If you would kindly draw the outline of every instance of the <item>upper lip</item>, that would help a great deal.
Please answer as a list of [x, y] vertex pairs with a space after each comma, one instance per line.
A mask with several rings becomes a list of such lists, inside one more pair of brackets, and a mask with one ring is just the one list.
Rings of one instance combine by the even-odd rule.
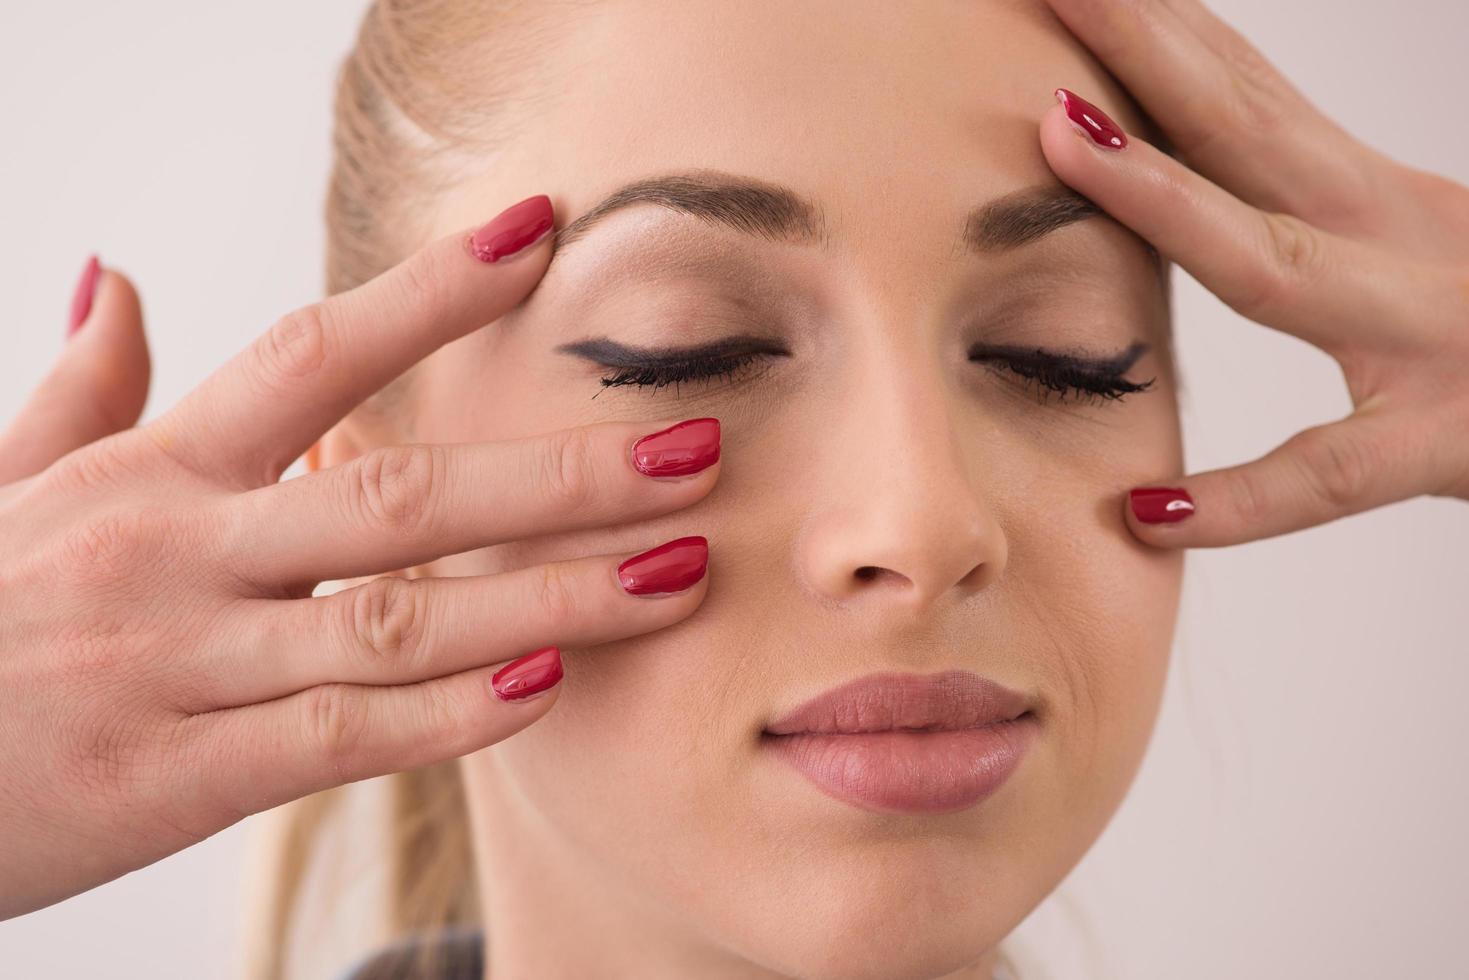
[[765, 728], [767, 734], [826, 733], [850, 734], [898, 730], [920, 730], [935, 731], [971, 728], [1014, 719], [1031, 709], [1027, 696], [972, 672], [956, 669], [928, 675], [888, 672], [867, 675], [820, 694], [777, 719]]

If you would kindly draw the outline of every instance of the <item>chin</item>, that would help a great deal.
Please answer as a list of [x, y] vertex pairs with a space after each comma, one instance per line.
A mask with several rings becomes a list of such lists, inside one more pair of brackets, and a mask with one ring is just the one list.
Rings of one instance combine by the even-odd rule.
[[[919, 914], [897, 897], [875, 927], [865, 916], [860, 925], [850, 925], [830, 914], [809, 917], [793, 913], [790, 917], [791, 932], [782, 937], [787, 944], [748, 958], [784, 976], [804, 980], [934, 980], [963, 977], [1001, 942], [1011, 926], [999, 924], [1000, 916], [988, 913], [981, 904], [966, 915]], [[990, 974], [976, 970], [972, 980], [990, 980]]]
[[[725, 942], [751, 961], [784, 976], [806, 980], [928, 980], [969, 975], [962, 971], [984, 959], [1029, 913], [1038, 899], [1017, 875], [1018, 861], [1005, 861], [976, 848], [973, 838], [925, 836], [873, 845], [852, 844], [844, 854], [807, 852], [808, 868], [792, 865], [774, 868], [766, 881], [771, 891], [765, 899], [732, 894], [729, 908], [742, 910], [740, 927]], [[989, 974], [978, 971], [975, 980], [990, 980]]]

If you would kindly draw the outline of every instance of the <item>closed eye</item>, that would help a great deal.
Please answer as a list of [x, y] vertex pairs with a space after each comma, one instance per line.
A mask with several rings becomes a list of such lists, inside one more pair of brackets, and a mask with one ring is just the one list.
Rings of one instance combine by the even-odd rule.
[[969, 352], [971, 362], [999, 365], [998, 369], [1019, 377], [1029, 386], [1033, 386], [1043, 404], [1053, 392], [1063, 401], [1070, 395], [1081, 401], [1119, 401], [1128, 394], [1146, 391], [1154, 386], [1156, 378], [1141, 382], [1130, 382], [1123, 376], [1150, 349], [1150, 345], [1138, 340], [1121, 352], [1108, 357], [1095, 357], [1031, 347], [995, 345], [978, 345]]
[[672, 384], [677, 392], [683, 383], [724, 378], [731, 380], [767, 358], [790, 355], [769, 340], [747, 335], [739, 335], [692, 347], [667, 347], [641, 348], [624, 345], [604, 337], [560, 346], [556, 350], [579, 356], [605, 367], [618, 369], [613, 375], [599, 379], [603, 388], [627, 385], [657, 389]]
[[[772, 357], [791, 356], [766, 339], [742, 335], [692, 347], [636, 348], [603, 337], [564, 345], [556, 348], [617, 371], [599, 381], [604, 388], [628, 385], [655, 390], [673, 384], [677, 393], [682, 384], [723, 378], [730, 382]], [[1094, 357], [1034, 347], [979, 345], [969, 351], [969, 360], [990, 365], [1022, 385], [1034, 389], [1043, 404], [1054, 394], [1062, 401], [1070, 397], [1082, 401], [1119, 401], [1128, 394], [1146, 391], [1155, 384], [1156, 377], [1143, 382], [1129, 382], [1123, 375], [1151, 348], [1140, 340], [1114, 356]]]

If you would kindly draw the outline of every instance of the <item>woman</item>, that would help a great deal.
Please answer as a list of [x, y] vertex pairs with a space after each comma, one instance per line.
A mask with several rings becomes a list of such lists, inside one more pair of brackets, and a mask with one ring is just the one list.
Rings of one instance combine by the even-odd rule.
[[[1155, 722], [1176, 614], [1184, 548], [1265, 538], [1422, 493], [1469, 498], [1465, 322], [1469, 191], [1386, 160], [1322, 119], [1200, 6], [1103, 7], [1075, 0], [933, 7], [606, 3], [374, 7], [342, 79], [329, 260], [332, 300], [289, 316], [160, 419], [126, 431], [36, 403], [7, 434], [5, 652], [7, 771], [20, 773], [0, 850], [8, 915], [43, 906], [182, 848], [248, 814], [365, 776], [397, 772], [405, 824], [404, 933], [482, 923], [488, 943], [423, 945], [489, 976], [990, 977], [1003, 967], [1002, 940], [1084, 855], [1125, 796]], [[1357, 411], [1246, 466], [1183, 478], [1163, 260], [1176, 261], [1244, 314], [1317, 344], [1341, 362]], [[84, 332], [135, 312], [127, 281], [109, 269], [80, 303]], [[275, 481], [309, 447], [312, 474]], [[851, 699], [801, 713], [816, 697], [845, 688]], [[312, 598], [327, 579], [359, 584]], [[1191, 169], [1153, 148], [1167, 139]]]

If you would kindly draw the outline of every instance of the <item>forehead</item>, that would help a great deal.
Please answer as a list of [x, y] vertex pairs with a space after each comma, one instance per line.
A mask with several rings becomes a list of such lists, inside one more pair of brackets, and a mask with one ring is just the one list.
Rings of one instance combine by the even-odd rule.
[[1038, 147], [1035, 128], [1057, 85], [1113, 92], [1099, 68], [1039, 0], [949, 0], [920, 3], [885, 0], [672, 0], [602, 0], [568, 9], [531, 35], [546, 45], [534, 96], [525, 102], [517, 136], [498, 148], [483, 174], [443, 201], [439, 232], [453, 229], [483, 208], [468, 205], [548, 188], [566, 219], [582, 213], [612, 188], [644, 175], [707, 167], [779, 181], [821, 204], [833, 236], [874, 245], [869, 231], [938, 221], [951, 239], [955, 219], [978, 201], [1053, 180]]

